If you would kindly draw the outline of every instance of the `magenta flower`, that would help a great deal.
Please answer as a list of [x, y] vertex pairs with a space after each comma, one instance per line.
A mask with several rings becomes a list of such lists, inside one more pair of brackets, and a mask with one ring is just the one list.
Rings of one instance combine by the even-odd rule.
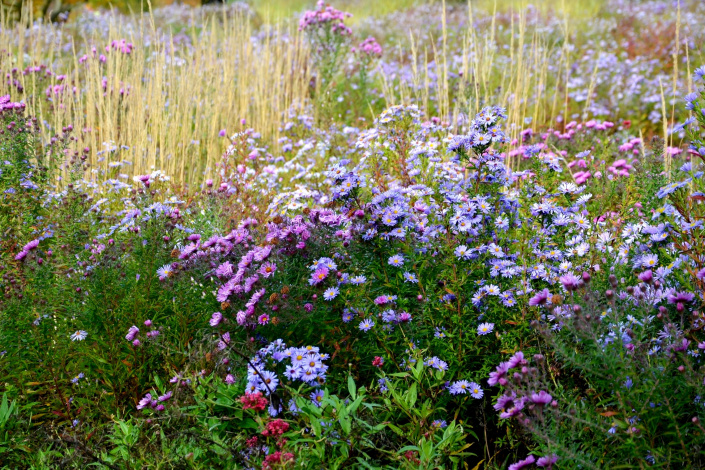
[[531, 396], [531, 401], [535, 404], [540, 406], [544, 406], [548, 404], [552, 401], [552, 396], [543, 390], [542, 390], [538, 393], [533, 393]]
[[505, 419], [513, 417], [519, 414], [524, 407], [524, 398], [517, 398], [513, 391], [510, 395], [506, 394], [499, 397], [497, 401], [493, 406], [496, 411], [501, 411], [500, 416], [501, 419]]
[[550, 470], [557, 461], [559, 457], [555, 454], [551, 455], [549, 455], [541, 457], [537, 460], [536, 465], [539, 467], [544, 467]]
[[266, 263], [262, 265], [258, 272], [264, 276], [265, 278], [269, 278], [273, 275], [277, 268], [276, 264], [271, 262], [266, 262]]
[[324, 280], [325, 280], [329, 273], [328, 269], [324, 267], [315, 270], [309, 282], [310, 285], [317, 285], [323, 281]]
[[531, 306], [535, 306], [544, 305], [547, 301], [550, 294], [548, 290], [549, 289], [543, 289], [545, 290], [539, 292], [532, 297], [529, 301], [529, 305]]
[[28, 252], [38, 247], [39, 243], [39, 240], [35, 239], [26, 244], [23, 248], [23, 251], [27, 251]]
[[525, 459], [520, 461], [513, 464], [508, 467], [508, 470], [520, 470], [522, 469], [530, 466], [536, 462], [536, 458], [531, 455], [530, 455]]
[[133, 341], [136, 337], [139, 332], [139, 328], [134, 325], [129, 328], [127, 335], [125, 337], [127, 341]]
[[219, 312], [214, 312], [212, 315], [211, 319], [209, 321], [210, 326], [215, 327], [219, 325], [222, 322], [223, 318], [222, 314]]
[[668, 302], [671, 303], [690, 302], [694, 299], [695, 295], [689, 292], [676, 292], [668, 295]]
[[507, 363], [507, 369], [511, 369], [518, 366], [519, 365], [523, 365], [527, 363], [527, 361], [525, 360], [523, 352], [519, 351], [512, 356]]
[[509, 369], [508, 363], [504, 362], [498, 365], [495, 372], [491, 372], [487, 383], [491, 386], [498, 385], [496, 384], [505, 385], [499, 381], [506, 381], [505, 376]]
[[653, 274], [651, 270], [646, 270], [638, 275], [639, 280], [640, 280], [645, 283], [651, 283], [653, 279]]
[[143, 409], [151, 405], [152, 399], [151, 393], [147, 393], [139, 402], [137, 406], [137, 409]]
[[577, 290], [579, 283], [579, 279], [571, 273], [569, 273], [559, 278], [560, 282], [562, 283], [566, 290], [570, 291]]

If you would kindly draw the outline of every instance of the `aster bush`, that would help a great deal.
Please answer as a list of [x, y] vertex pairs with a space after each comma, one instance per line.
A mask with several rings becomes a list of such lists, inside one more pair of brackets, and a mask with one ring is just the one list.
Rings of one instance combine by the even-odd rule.
[[[321, 2], [299, 20], [315, 61], [315, 92], [283, 114], [276, 140], [250, 126], [247, 115], [224, 127], [211, 123], [221, 149], [199, 181], [180, 181], [156, 168], [130, 178], [128, 155], [142, 159], [134, 148], [106, 141], [96, 155], [110, 163], [94, 168], [93, 129], [66, 127], [49, 139], [43, 131], [52, 124], [30, 116], [26, 104], [0, 97], [0, 461], [10, 468], [349, 468], [703, 468], [704, 320], [705, 258], [702, 220], [705, 111], [704, 68], [695, 68], [693, 92], [684, 97], [690, 118], [664, 132], [665, 141], [586, 105], [584, 114], [533, 124], [493, 101], [491, 89], [471, 104], [462, 73], [448, 74], [438, 62], [424, 64], [449, 82], [457, 108], [409, 97], [410, 76], [380, 77], [391, 64], [402, 72], [409, 64], [395, 61], [372, 35], [360, 34], [345, 23], [349, 15]], [[59, 77], [37, 66], [4, 76], [19, 94], [26, 76], [38, 78], [53, 113], [71, 106], [81, 93], [79, 75]], [[77, 58], [81, 68], [104, 67], [143, 52], [140, 42], [122, 39]], [[121, 82], [115, 75], [103, 79], [102, 96], [123, 110], [138, 85]], [[401, 103], [379, 111], [379, 86], [398, 89]], [[443, 53], [459, 40], [443, 23]], [[580, 83], [567, 85], [566, 98], [580, 102]], [[594, 87], [604, 87], [608, 76], [596, 67]], [[171, 49], [164, 52], [174, 64], [182, 57]], [[358, 30], [383, 37], [369, 23]], [[167, 148], [161, 140], [144, 158]]]

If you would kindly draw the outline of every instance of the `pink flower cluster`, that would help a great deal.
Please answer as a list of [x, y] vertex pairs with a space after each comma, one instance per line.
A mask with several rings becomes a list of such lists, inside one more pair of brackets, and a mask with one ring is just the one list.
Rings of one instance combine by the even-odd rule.
[[381, 46], [374, 37], [370, 36], [361, 43], [357, 48], [353, 48], [353, 52], [359, 51], [361, 55], [364, 55], [371, 58], [374, 57], [381, 57], [383, 51]]
[[263, 430], [261, 434], [264, 436], [271, 436], [276, 437], [280, 436], [286, 432], [289, 428], [289, 424], [281, 419], [276, 419], [266, 424], [266, 429]]
[[110, 52], [111, 49], [122, 52], [124, 54], [130, 54], [134, 47], [132, 43], [128, 43], [124, 38], [120, 40], [113, 40], [110, 45], [105, 47], [106, 52]]
[[243, 409], [253, 409], [257, 411], [262, 411], [266, 408], [268, 404], [268, 400], [259, 391], [254, 393], [247, 393], [239, 398], [243, 406]]
[[318, 28], [325, 28], [329, 27], [332, 33], [343, 36], [347, 36], [352, 33], [351, 29], [344, 24], [345, 19], [352, 16], [350, 13], [340, 11], [327, 4], [322, 0], [318, 1], [316, 10], [310, 10], [305, 12], [299, 23], [299, 30], [302, 31]]
[[0, 112], [7, 110], [23, 110], [26, 104], [17, 102], [12, 102], [9, 95], [5, 95], [0, 98]]
[[[141, 345], [140, 340], [136, 337], [140, 334], [140, 329], [134, 325], [129, 328], [125, 338], [127, 341], [132, 342], [133, 347], [137, 347]], [[146, 333], [146, 336], [151, 339], [155, 338], [160, 335], [160, 331], [156, 328]], [[149, 328], [153, 325], [152, 321], [149, 319], [144, 322], [145, 326]]]
[[[291, 452], [282, 453], [281, 451], [277, 451], [272, 454], [268, 455], [265, 459], [262, 465], [262, 470], [270, 470], [274, 468], [283, 468], [289, 464], [294, 462], [294, 456]], [[276, 467], [271, 466], [274, 464]]]

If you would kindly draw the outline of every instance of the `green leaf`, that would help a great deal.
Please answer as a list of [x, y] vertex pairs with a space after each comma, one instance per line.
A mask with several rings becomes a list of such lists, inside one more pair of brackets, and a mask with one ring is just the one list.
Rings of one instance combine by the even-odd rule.
[[355, 382], [352, 376], [348, 375], [348, 388], [350, 395], [354, 401], [356, 398], [356, 387]]
[[413, 383], [410, 388], [407, 394], [407, 402], [408, 408], [413, 408], [417, 400], [417, 383]]

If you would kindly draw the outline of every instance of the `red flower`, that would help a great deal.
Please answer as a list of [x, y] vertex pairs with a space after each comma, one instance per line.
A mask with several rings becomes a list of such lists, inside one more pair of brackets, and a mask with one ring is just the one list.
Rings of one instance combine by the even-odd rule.
[[240, 398], [240, 400], [243, 405], [243, 409], [253, 409], [257, 411], [263, 411], [268, 404], [268, 400], [259, 392], [253, 393], [247, 393]]

